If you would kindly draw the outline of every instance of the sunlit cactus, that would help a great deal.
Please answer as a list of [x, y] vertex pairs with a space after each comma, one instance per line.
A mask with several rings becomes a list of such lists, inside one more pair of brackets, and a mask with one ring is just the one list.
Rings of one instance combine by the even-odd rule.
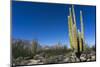
[[78, 16], [75, 16], [74, 6], [72, 4], [72, 8], [69, 8], [69, 13], [68, 20], [68, 24], [69, 34], [70, 44], [71, 48], [75, 51], [74, 52], [80, 53], [78, 52], [82, 52], [84, 48], [83, 49], [84, 43], [84, 29], [83, 22], [82, 11], [80, 11], [80, 21], [81, 27], [81, 31], [79, 30], [77, 30], [76, 21], [76, 17]]
[[81, 48], [83, 52], [84, 48], [83, 50], [85, 42], [84, 37], [84, 29], [83, 20], [82, 11], [80, 11], [80, 16], [81, 28], [81, 34], [82, 46], [81, 44], [82, 48]]
[[69, 33], [70, 45], [72, 49], [73, 47], [72, 43], [73, 45], [73, 42], [72, 37], [73, 39], [72, 34], [72, 23], [71, 18], [72, 20], [71, 16], [68, 16], [68, 23], [69, 29]]
[[81, 33], [78, 29], [78, 37], [79, 47], [80, 53], [82, 50], [82, 42]]

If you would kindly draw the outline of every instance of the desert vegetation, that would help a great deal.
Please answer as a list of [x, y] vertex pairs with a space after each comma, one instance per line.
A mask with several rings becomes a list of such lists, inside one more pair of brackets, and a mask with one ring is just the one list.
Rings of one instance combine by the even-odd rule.
[[39, 41], [34, 40], [32, 41], [17, 39], [13, 40], [12, 41], [12, 59], [13, 65], [28, 65], [41, 64], [45, 64], [60, 63], [65, 63], [74, 62], [89, 61], [95, 61], [96, 59], [95, 54], [95, 50], [96, 52], [95, 46], [90, 47], [86, 45], [85, 48], [85, 49], [81, 54], [80, 58], [78, 58], [71, 48], [68, 48], [67, 45], [63, 45], [60, 43], [57, 44], [53, 46], [44, 46], [44, 47], [37, 42]]

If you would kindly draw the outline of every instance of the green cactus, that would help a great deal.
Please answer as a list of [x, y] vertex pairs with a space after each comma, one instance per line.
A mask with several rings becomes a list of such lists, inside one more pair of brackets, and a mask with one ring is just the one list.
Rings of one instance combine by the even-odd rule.
[[78, 53], [83, 51], [84, 41], [84, 31], [83, 22], [82, 11], [80, 11], [80, 19], [81, 27], [81, 31], [77, 31], [76, 20], [75, 11], [74, 10], [74, 6], [72, 4], [72, 8], [69, 8], [69, 13], [68, 20], [68, 24], [69, 34], [70, 44], [71, 48], [75, 51], [73, 52], [77, 52]]

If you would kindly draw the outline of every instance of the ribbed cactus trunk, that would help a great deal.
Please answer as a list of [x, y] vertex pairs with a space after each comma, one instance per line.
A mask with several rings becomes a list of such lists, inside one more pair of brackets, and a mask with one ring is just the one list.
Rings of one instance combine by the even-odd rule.
[[71, 16], [68, 16], [68, 22], [69, 30], [69, 34], [70, 44], [71, 48], [75, 48], [73, 46], [73, 42], [72, 37], [73, 39], [72, 34], [72, 25]]
[[74, 10], [73, 5], [71, 10], [71, 8], [69, 8], [70, 15], [68, 17], [68, 23], [69, 27], [68, 25], [69, 29], [69, 36], [71, 48], [72, 48], [76, 53], [78, 49], [77, 42], [77, 31], [76, 22]]
[[80, 16], [81, 28], [81, 36], [82, 46], [81, 44], [82, 47], [81, 49], [83, 52], [84, 48], [85, 41], [84, 38], [84, 31], [83, 20], [82, 11], [80, 11]]
[[69, 8], [70, 15], [68, 17], [68, 28], [69, 26], [68, 30], [69, 28], [69, 33], [70, 45], [72, 49], [74, 49], [73, 42], [73, 35], [72, 31], [73, 32], [72, 30], [73, 28], [72, 29], [73, 25], [72, 17], [71, 8]]
[[80, 19], [81, 27], [81, 31], [78, 30], [77, 32], [76, 19], [74, 8], [73, 4], [72, 6], [72, 10], [70, 7], [69, 10], [68, 23], [69, 34], [70, 44], [71, 47], [77, 55], [79, 58], [80, 56], [80, 55], [84, 48], [83, 49], [84, 43], [84, 31], [83, 22], [82, 11], [80, 11]]
[[78, 29], [78, 34], [79, 46], [80, 44], [79, 49], [81, 53], [82, 50], [82, 42], [81, 33]]

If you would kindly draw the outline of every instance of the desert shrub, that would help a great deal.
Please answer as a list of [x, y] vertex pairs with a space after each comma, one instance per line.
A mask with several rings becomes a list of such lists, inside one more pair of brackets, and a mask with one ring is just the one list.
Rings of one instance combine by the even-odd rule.
[[90, 48], [87, 43], [86, 45], [85, 43], [84, 47], [84, 51], [90, 51]]
[[12, 43], [12, 54], [13, 58], [24, 57], [31, 56], [31, 54], [32, 54], [30, 49], [23, 44], [25, 43], [21, 40], [17, 40], [19, 41], [14, 41], [16, 42]]
[[31, 51], [33, 56], [35, 56], [37, 52], [38, 45], [39, 45], [37, 41], [35, 40], [33, 40], [32, 43], [32, 50]]
[[91, 48], [91, 50], [96, 51], [96, 45], [93, 45]]
[[57, 49], [53, 48], [51, 48], [44, 50], [46, 49], [43, 49], [37, 52], [37, 54], [43, 54], [41, 55], [45, 57], [46, 58], [50, 58], [48, 57], [54, 56], [63, 55], [63, 56], [72, 51], [72, 50], [66, 47], [62, 47], [64, 48], [55, 48]]

